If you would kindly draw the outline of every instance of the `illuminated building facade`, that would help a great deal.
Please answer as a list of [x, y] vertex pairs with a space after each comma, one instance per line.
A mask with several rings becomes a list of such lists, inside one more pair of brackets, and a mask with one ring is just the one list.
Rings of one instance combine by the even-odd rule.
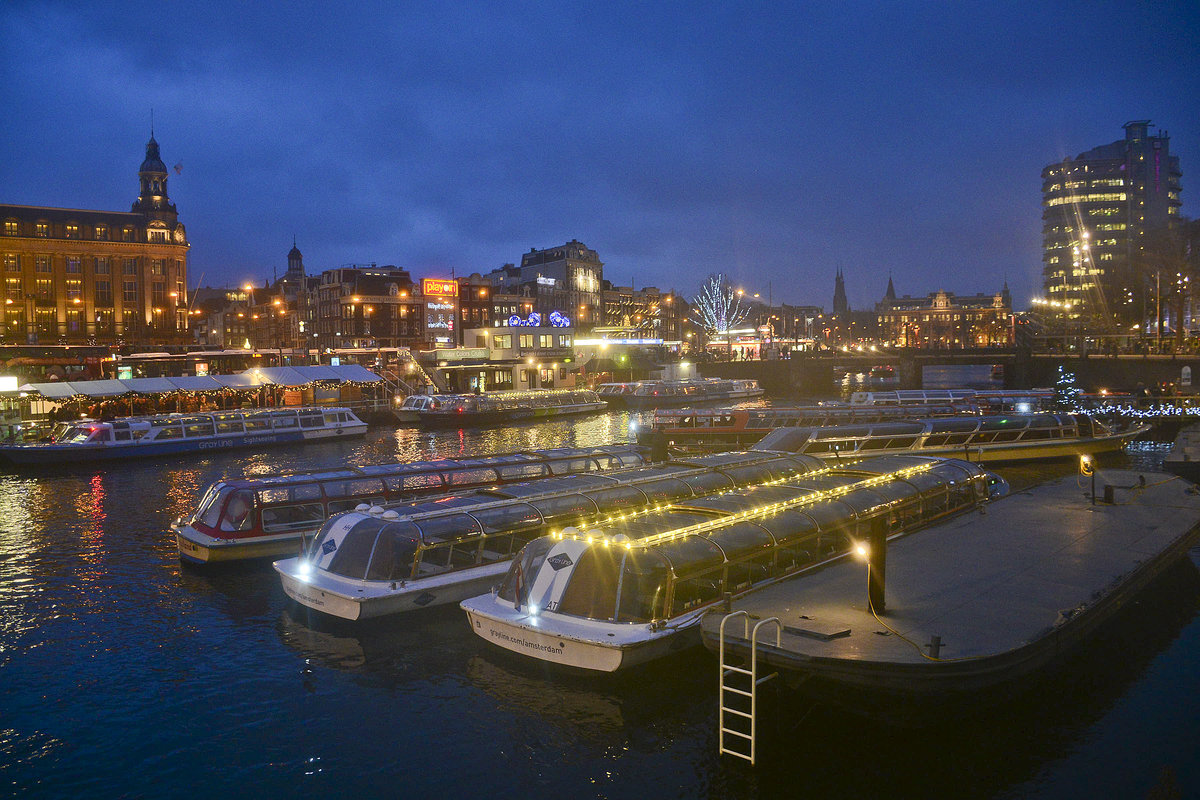
[[1001, 292], [992, 295], [980, 294], [962, 297], [942, 290], [917, 299], [907, 295], [896, 298], [889, 278], [888, 294], [876, 307], [878, 340], [885, 344], [901, 347], [931, 349], [953, 349], [1007, 347], [1013, 344], [1013, 323], [1010, 294], [1006, 284]]
[[602, 317], [594, 334], [602, 334], [602, 338], [658, 339], [665, 342], [680, 343], [685, 335], [683, 328], [688, 315], [688, 303], [673, 292], [662, 292], [656, 287], [648, 286], [638, 290], [632, 287], [614, 286], [606, 281], [602, 296]]
[[495, 290], [510, 294], [527, 295], [533, 311], [545, 319], [555, 312], [568, 317], [581, 330], [589, 330], [599, 324], [601, 317], [603, 265], [595, 252], [575, 239], [560, 246], [543, 250], [533, 249], [523, 255], [520, 266], [508, 264], [486, 275]]
[[168, 172], [152, 134], [139, 170], [139, 193], [129, 212], [101, 211], [0, 204], [0, 257], [3, 273], [4, 310], [0, 325], [0, 341], [9, 343], [72, 344], [82, 343], [149, 345], [184, 343], [188, 340], [187, 258], [190, 244], [168, 193]]
[[1069, 314], [1132, 324], [1145, 316], [1146, 282], [1136, 268], [1148, 232], [1165, 229], [1178, 219], [1181, 174], [1178, 157], [1170, 155], [1167, 132], [1151, 133], [1149, 119], [1125, 123], [1125, 138], [1045, 167], [1042, 172], [1043, 214], [1043, 284], [1047, 299], [1070, 309]]
[[[431, 346], [432, 338], [427, 330], [425, 305], [430, 298], [422, 296], [419, 284], [415, 284], [407, 270], [392, 266], [356, 265], [326, 270], [321, 273], [316, 290], [315, 314], [311, 326], [305, 325], [309, 347], [318, 349], [408, 347], [415, 349]], [[452, 335], [453, 325], [449, 323], [444, 332], [436, 335]]]

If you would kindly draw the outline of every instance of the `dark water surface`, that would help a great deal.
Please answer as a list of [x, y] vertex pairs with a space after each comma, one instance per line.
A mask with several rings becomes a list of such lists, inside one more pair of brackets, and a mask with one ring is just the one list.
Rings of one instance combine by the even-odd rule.
[[[1197, 552], [1142, 599], [1135, 614], [1009, 705], [959, 722], [914, 731], [867, 720], [794, 696], [765, 696], [759, 767], [716, 756], [716, 660], [701, 648], [621, 676], [569, 675], [494, 649], [472, 634], [456, 606], [358, 625], [319, 619], [288, 603], [269, 564], [210, 571], [181, 567], [167, 527], [217, 477], [336, 465], [625, 441], [630, 416], [615, 413], [570, 422], [464, 432], [375, 429], [363, 441], [320, 444], [179, 463], [148, 463], [0, 476], [0, 794], [55, 797], [380, 796], [508, 798], [544, 793], [567, 797], [1146, 797], [1158, 785], [1195, 797], [1200, 785], [1200, 576]], [[1075, 466], [1059, 465], [1003, 471], [1017, 487]], [[1147, 445], [1115, 462], [1149, 469], [1160, 461], [1166, 446]]]

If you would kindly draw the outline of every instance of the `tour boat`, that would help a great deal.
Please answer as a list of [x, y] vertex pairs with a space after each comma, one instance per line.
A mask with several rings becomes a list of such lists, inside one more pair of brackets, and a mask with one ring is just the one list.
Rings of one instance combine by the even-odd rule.
[[347, 407], [298, 407], [294, 408], [240, 410], [130, 417], [107, 421], [89, 419], [60, 423], [54, 429], [50, 441], [0, 445], [0, 457], [19, 465], [68, 464], [104, 460], [210, 452], [243, 447], [257, 447], [364, 435], [368, 426]]
[[685, 450], [716, 450], [739, 449], [755, 444], [772, 431], [781, 427], [820, 426], [872, 423], [893, 420], [912, 420], [917, 417], [951, 416], [975, 413], [971, 407], [951, 405], [941, 406], [923, 406], [918, 410], [902, 406], [811, 405], [786, 407], [685, 409], [658, 409], [649, 427], [637, 429], [638, 442], [649, 445], [653, 440], [654, 435], [661, 432], [665, 437], [669, 446]]
[[1134, 424], [1121, 429], [1112, 428], [1083, 414], [1032, 414], [1024, 415], [934, 418], [909, 422], [887, 422], [865, 425], [843, 425], [827, 427], [793, 427], [776, 429], [751, 449], [806, 454], [825, 459], [842, 459], [885, 454], [914, 454], [966, 458], [973, 461], [987, 463], [1059, 458], [1119, 451], [1128, 441], [1150, 429], [1149, 424]]
[[284, 556], [302, 551], [304, 539], [316, 532], [328, 517], [360, 505], [403, 501], [434, 494], [591, 471], [597, 472], [640, 465], [645, 461], [644, 449], [633, 445], [582, 448], [560, 448], [537, 452], [519, 452], [496, 456], [348, 467], [318, 471], [221, 480], [209, 485], [193, 514], [172, 524], [181, 560], [202, 564]]
[[705, 402], [722, 402], [751, 399], [762, 396], [763, 391], [756, 380], [744, 379], [720, 379], [710, 378], [690, 380], [650, 380], [625, 383], [606, 383], [599, 386], [597, 391], [601, 399], [613, 406], [636, 410], [674, 406], [685, 406]]
[[495, 424], [539, 420], [560, 416], [591, 413], [605, 410], [607, 406], [594, 391], [578, 389], [535, 389], [526, 391], [509, 391], [466, 394], [414, 395], [405, 399], [394, 411], [398, 421], [436, 427]]
[[509, 560], [525, 543], [558, 527], [653, 513], [665, 503], [782, 479], [821, 468], [820, 460], [809, 457], [737, 453], [705, 456], [695, 460], [600, 474], [590, 473], [519, 484], [497, 486], [445, 500], [399, 506], [365, 506], [328, 520], [303, 556], [274, 562], [286, 594], [298, 603], [336, 617], [357, 620], [457, 602], [484, 592], [504, 575]]
[[588, 670], [611, 672], [655, 659], [700, 642], [698, 625], [705, 611], [760, 586], [792, 577], [843, 555], [873, 531], [893, 537], [973, 507], [1005, 491], [1005, 484], [970, 462], [893, 455], [770, 485], [694, 500], [681, 500], [647, 520], [619, 520], [590, 528], [566, 529], [531, 541], [513, 560], [497, 590], [461, 602], [474, 633], [499, 647], [545, 661]]

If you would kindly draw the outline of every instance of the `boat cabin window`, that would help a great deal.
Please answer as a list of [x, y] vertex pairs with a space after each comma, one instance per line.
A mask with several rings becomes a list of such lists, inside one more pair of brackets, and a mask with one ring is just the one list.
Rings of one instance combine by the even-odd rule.
[[211, 418], [184, 419], [184, 428], [186, 436], [191, 437], [211, 437], [215, 434], [214, 424]]
[[693, 493], [690, 487], [682, 481], [674, 478], [665, 478], [660, 480], [639, 483], [638, 487], [647, 497], [651, 501], [667, 501], [691, 497]]
[[733, 487], [733, 481], [727, 476], [718, 472], [709, 472], [691, 476], [683, 476], [679, 479], [690, 486], [694, 494], [699, 495]]
[[572, 517], [579, 517], [597, 512], [596, 504], [580, 494], [569, 495], [530, 501], [530, 505], [536, 508], [547, 521]]
[[271, 421], [269, 416], [265, 413], [248, 414], [244, 419], [244, 424], [246, 432], [256, 432], [269, 430], [271, 426]]
[[298, 427], [298, 420], [295, 412], [281, 411], [283, 412], [273, 412], [271, 420], [273, 428], [277, 430], [284, 429], [292, 429]]
[[241, 417], [230, 415], [217, 415], [214, 419], [216, 432], [219, 434], [231, 434], [244, 432], [244, 426]]
[[159, 428], [154, 438], [157, 440], [164, 440], [181, 439], [184, 435], [182, 427], [177, 423], [172, 425], [165, 425]]
[[318, 502], [264, 507], [261, 512], [263, 530], [269, 532], [307, 529], [318, 527], [326, 518], [325, 508]]
[[232, 490], [226, 487], [222, 487], [219, 482], [211, 485], [198, 505], [194, 518], [199, 522], [210, 528], [216, 528], [225, 502]]
[[550, 551], [558, 541], [550, 537], [543, 537], [534, 540], [524, 547], [517, 556], [507, 573], [497, 593], [498, 598], [515, 603], [528, 601], [529, 584], [540, 569]]
[[543, 520], [537, 510], [531, 505], [523, 503], [516, 503], [511, 505], [507, 504], [472, 512], [472, 516], [481, 523], [484, 533], [492, 533], [522, 529], [540, 525]]
[[612, 620], [616, 611], [615, 603], [623, 558], [626, 552], [624, 548], [593, 546], [584, 551], [579, 557], [571, 572], [569, 582], [562, 595], [558, 611], [564, 614], [590, 619], [603, 620]]
[[231, 531], [248, 530], [254, 528], [254, 519], [253, 510], [254, 506], [252, 493], [248, 490], [240, 489], [230, 493], [227, 501], [224, 505], [224, 509], [219, 528], [223, 531]]
[[420, 541], [420, 533], [412, 523], [392, 522], [383, 525], [378, 534], [366, 575], [366, 580], [383, 581], [407, 580], [415, 576], [414, 568]]
[[359, 580], [365, 577], [371, 555], [374, 550], [378, 532], [385, 522], [376, 518], [363, 518], [346, 532], [325, 569], [332, 573]]
[[488, 469], [471, 469], [454, 471], [447, 474], [449, 480], [449, 484], [453, 486], [468, 485], [476, 485], [493, 482], [498, 479], [495, 469], [486, 468]]
[[336, 424], [342, 421], [341, 418], [343, 415], [336, 412], [324, 412], [324, 424], [331, 426]]
[[645, 503], [646, 499], [644, 494], [634, 487], [627, 486], [589, 491], [585, 494], [594, 501], [601, 513], [607, 512]]
[[298, 415], [299, 427], [307, 429], [324, 427], [324, 415], [320, 412], [316, 413], [307, 413]]
[[501, 465], [498, 469], [499, 476], [501, 480], [510, 481], [533, 478], [538, 478], [543, 477], [549, 474], [549, 469], [547, 465], [542, 463], [528, 463], [524, 464]]

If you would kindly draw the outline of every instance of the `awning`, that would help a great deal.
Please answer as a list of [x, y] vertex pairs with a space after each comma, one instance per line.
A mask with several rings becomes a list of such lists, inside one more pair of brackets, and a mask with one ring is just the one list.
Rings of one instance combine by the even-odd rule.
[[[169, 378], [132, 378], [111, 382], [124, 384], [128, 390], [143, 394], [162, 393], [175, 391], [178, 389]], [[88, 383], [102, 383], [102, 381], [94, 381]]]

